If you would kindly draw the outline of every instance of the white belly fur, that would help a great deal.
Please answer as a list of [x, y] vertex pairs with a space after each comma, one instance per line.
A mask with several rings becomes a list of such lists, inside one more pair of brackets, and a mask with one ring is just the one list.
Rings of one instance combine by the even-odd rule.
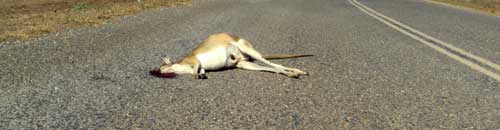
[[202, 68], [206, 70], [215, 70], [220, 69], [226, 67], [226, 61], [228, 58], [228, 53], [227, 53], [225, 48], [224, 47], [220, 47], [212, 51], [210, 51], [205, 53], [197, 54], [196, 56], [197, 58], [201, 63]]

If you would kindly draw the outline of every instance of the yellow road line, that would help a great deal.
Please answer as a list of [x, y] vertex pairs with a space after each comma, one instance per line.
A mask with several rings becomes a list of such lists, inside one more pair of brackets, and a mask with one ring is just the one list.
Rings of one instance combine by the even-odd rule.
[[[414, 34], [417, 34], [423, 37], [433, 41], [454, 51], [483, 64], [488, 66], [497, 71], [500, 71], [500, 66], [490, 61], [480, 57], [474, 55], [452, 45], [430, 36], [397, 21], [384, 15], [377, 12], [370, 8], [363, 5], [356, 0], [349, 0], [350, 3], [362, 11], [387, 25], [408, 36], [426, 45], [439, 52], [468, 66], [473, 69], [482, 73], [500, 82], [500, 75], [497, 74], [471, 61], [453, 53], [424, 39]], [[398, 26], [394, 25], [397, 24]]]

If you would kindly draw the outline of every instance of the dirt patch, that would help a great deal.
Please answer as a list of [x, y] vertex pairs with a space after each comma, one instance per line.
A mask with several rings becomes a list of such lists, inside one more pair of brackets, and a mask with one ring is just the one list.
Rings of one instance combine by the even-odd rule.
[[2, 4], [0, 4], [0, 42], [11, 40], [26, 40], [30, 38], [41, 36], [48, 33], [59, 31], [64, 29], [77, 28], [85, 26], [95, 26], [100, 24], [107, 20], [120, 16], [137, 13], [144, 10], [162, 7], [183, 6], [187, 6], [191, 5], [191, 0], [1, 0]]
[[500, 0], [432, 0], [434, 1], [447, 3], [460, 6], [471, 8], [478, 10], [479, 10], [494, 14], [498, 16], [500, 16]]

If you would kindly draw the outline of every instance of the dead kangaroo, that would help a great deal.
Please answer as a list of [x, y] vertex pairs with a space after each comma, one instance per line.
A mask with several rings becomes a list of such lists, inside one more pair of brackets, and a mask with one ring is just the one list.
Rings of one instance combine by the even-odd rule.
[[[307, 75], [309, 74], [299, 69], [286, 67], [278, 64], [273, 63], [267, 60], [274, 59], [293, 58], [311, 56], [313, 55], [277, 55], [263, 56], [257, 51], [256, 51], [248, 41], [227, 33], [220, 33], [211, 35], [205, 40], [187, 56], [176, 62], [172, 63], [169, 58], [164, 58], [164, 63], [158, 68], [154, 69], [149, 73], [159, 77], [172, 78], [179, 74], [192, 74], [197, 79], [207, 79], [206, 71], [219, 70], [229, 68], [239, 68], [248, 70], [267, 71], [282, 74], [292, 78], [298, 78], [302, 75]], [[252, 61], [259, 61], [269, 66], [262, 66], [255, 63]]]

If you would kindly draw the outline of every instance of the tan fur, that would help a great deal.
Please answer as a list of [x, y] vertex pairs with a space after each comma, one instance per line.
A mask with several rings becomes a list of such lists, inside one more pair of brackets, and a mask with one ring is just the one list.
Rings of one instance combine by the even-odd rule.
[[[154, 70], [160, 73], [193, 74], [195, 78], [206, 78], [205, 70], [216, 70], [226, 68], [234, 68], [234, 67], [243, 69], [252, 70], [266, 71], [278, 73], [286, 75], [290, 77], [297, 78], [301, 75], [306, 75], [307, 73], [301, 70], [294, 68], [285, 67], [281, 65], [270, 62], [257, 51], [252, 46], [249, 42], [236, 36], [225, 33], [219, 33], [211, 35], [195, 48], [190, 54], [173, 64], [165, 64], [159, 67], [161, 68]], [[274, 55], [266, 57], [269, 59], [294, 58], [299, 57], [310, 56], [312, 55]], [[250, 61], [250, 59], [261, 62], [269, 66], [269, 67], [259, 65]], [[164, 62], [169, 63], [169, 60]]]

